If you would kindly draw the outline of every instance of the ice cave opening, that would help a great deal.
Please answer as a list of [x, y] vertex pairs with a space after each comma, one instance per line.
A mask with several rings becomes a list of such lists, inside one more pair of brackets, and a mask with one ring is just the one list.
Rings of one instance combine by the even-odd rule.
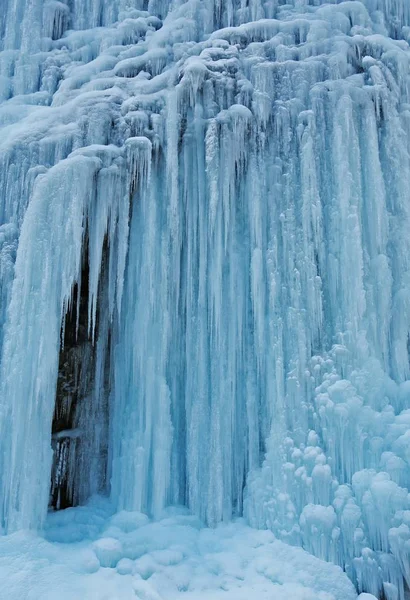
[[[52, 442], [53, 454], [49, 505], [51, 509], [58, 510], [85, 503], [94, 493], [108, 493], [109, 483], [107, 475], [108, 461], [109, 417], [109, 339], [107, 358], [96, 373], [97, 354], [94, 337], [98, 339], [100, 328], [99, 321], [107, 316], [100, 314], [100, 302], [97, 302], [96, 323], [92, 333], [88, 309], [89, 283], [89, 239], [86, 232], [81, 262], [81, 274], [78, 282], [73, 285], [72, 297], [63, 320], [54, 413], [52, 423]], [[102, 253], [101, 277], [97, 294], [100, 299], [106, 293], [108, 252], [105, 238]], [[92, 392], [96, 384], [95, 376], [102, 378], [98, 394]]]

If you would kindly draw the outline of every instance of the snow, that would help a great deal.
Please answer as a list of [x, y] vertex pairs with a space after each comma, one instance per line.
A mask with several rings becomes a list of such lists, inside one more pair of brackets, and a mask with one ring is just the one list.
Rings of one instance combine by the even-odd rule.
[[[240, 520], [210, 530], [204, 527], [198, 519], [188, 514], [186, 509], [168, 509], [155, 523], [141, 513], [124, 511], [111, 515], [112, 508], [106, 500], [95, 498], [89, 505], [51, 514], [46, 522], [44, 539], [25, 532], [19, 532], [0, 538], [0, 579], [3, 583], [0, 598], [11, 600], [72, 600], [79, 598], [86, 600], [204, 600], [208, 599], [245, 600], [256, 597], [266, 600], [353, 600], [357, 597], [353, 587], [340, 568], [322, 562], [300, 549], [293, 548], [275, 539], [271, 532], [253, 530]], [[63, 545], [60, 541], [62, 537], [67, 541]]]
[[[163, 581], [165, 566], [193, 586], [189, 594], [222, 596], [219, 569], [226, 573], [229, 594], [327, 596], [333, 589], [325, 574], [341, 572], [281, 543], [299, 546], [318, 558], [342, 567], [360, 592], [402, 600], [410, 580], [410, 370], [409, 349], [410, 321], [410, 3], [406, 0], [249, 0], [172, 0], [4, 0], [0, 17], [0, 514], [5, 575], [34, 598], [54, 597], [59, 574], [63, 593], [85, 598], [94, 584], [108, 594], [136, 594], [142, 599], [177, 592]], [[77, 511], [47, 516], [50, 493], [57, 489], [66, 468], [69, 500], [84, 505], [93, 494], [106, 493], [118, 516], [96, 533], [96, 513]], [[75, 371], [72, 387], [61, 384], [65, 319], [74, 309]], [[181, 505], [213, 531], [180, 525], [176, 516], [168, 528], [162, 516], [169, 505]], [[282, 584], [258, 571], [259, 552], [251, 543], [260, 536], [262, 550], [285, 578]], [[55, 404], [60, 393], [72, 425], [51, 434]], [[139, 530], [159, 537], [166, 546], [145, 548], [126, 515], [134, 514]], [[212, 567], [200, 545], [213, 536], [212, 555], [222, 546], [223, 566]], [[250, 566], [242, 590], [238, 588], [242, 544]], [[158, 581], [158, 590], [131, 575], [136, 569]], [[86, 516], [74, 527], [64, 525], [70, 514]], [[70, 589], [70, 564], [82, 573]], [[188, 554], [172, 547], [181, 535]], [[337, 599], [348, 580], [338, 578]], [[222, 543], [227, 530], [233, 550]]]

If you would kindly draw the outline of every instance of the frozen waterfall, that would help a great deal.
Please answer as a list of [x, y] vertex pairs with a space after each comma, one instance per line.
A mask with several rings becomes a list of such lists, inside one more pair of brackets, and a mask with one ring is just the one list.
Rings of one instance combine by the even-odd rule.
[[410, 583], [410, 45], [410, 1], [401, 0], [2, 0], [0, 25], [0, 523], [6, 534], [23, 529], [43, 530], [48, 509], [83, 504], [96, 493], [108, 494], [118, 511], [142, 511], [155, 519], [169, 505], [183, 505], [211, 527], [243, 515], [252, 527], [271, 530], [277, 538], [343, 567], [358, 589], [388, 600], [403, 600]]

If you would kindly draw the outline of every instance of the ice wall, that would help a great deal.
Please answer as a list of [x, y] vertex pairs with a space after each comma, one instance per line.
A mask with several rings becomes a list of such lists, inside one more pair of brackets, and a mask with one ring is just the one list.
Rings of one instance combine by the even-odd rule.
[[[62, 324], [81, 278], [81, 264], [87, 244], [89, 265], [88, 315], [89, 337], [95, 348], [94, 383], [84, 421], [88, 456], [98, 457], [99, 405], [109, 362], [110, 402], [109, 465], [110, 493], [119, 509], [141, 510], [157, 516], [166, 504], [183, 503], [211, 525], [243, 512], [253, 526], [271, 528], [276, 536], [344, 567], [359, 588], [392, 600], [404, 597], [404, 579], [410, 586], [410, 508], [407, 488], [410, 480], [410, 365], [409, 361], [410, 293], [410, 4], [405, 0], [375, 0], [328, 2], [302, 0], [165, 2], [7, 0], [1, 17], [0, 88], [0, 258], [1, 292], [0, 516], [5, 531], [41, 527], [47, 510], [52, 454], [50, 445]], [[98, 491], [97, 464], [76, 464], [79, 499]]]

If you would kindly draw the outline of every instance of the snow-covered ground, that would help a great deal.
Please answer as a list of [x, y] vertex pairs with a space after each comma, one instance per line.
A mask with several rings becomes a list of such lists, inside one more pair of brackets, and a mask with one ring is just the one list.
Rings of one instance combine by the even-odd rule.
[[271, 532], [252, 529], [241, 520], [212, 529], [204, 528], [200, 521], [183, 509], [170, 509], [155, 523], [141, 513], [124, 511], [112, 515], [107, 500], [95, 499], [89, 506], [62, 511], [49, 516], [46, 526], [44, 539], [24, 531], [0, 538], [0, 600], [274, 600], [354, 600], [357, 596], [351, 583], [339, 567], [323, 562], [299, 548], [295, 548], [276, 540]]

